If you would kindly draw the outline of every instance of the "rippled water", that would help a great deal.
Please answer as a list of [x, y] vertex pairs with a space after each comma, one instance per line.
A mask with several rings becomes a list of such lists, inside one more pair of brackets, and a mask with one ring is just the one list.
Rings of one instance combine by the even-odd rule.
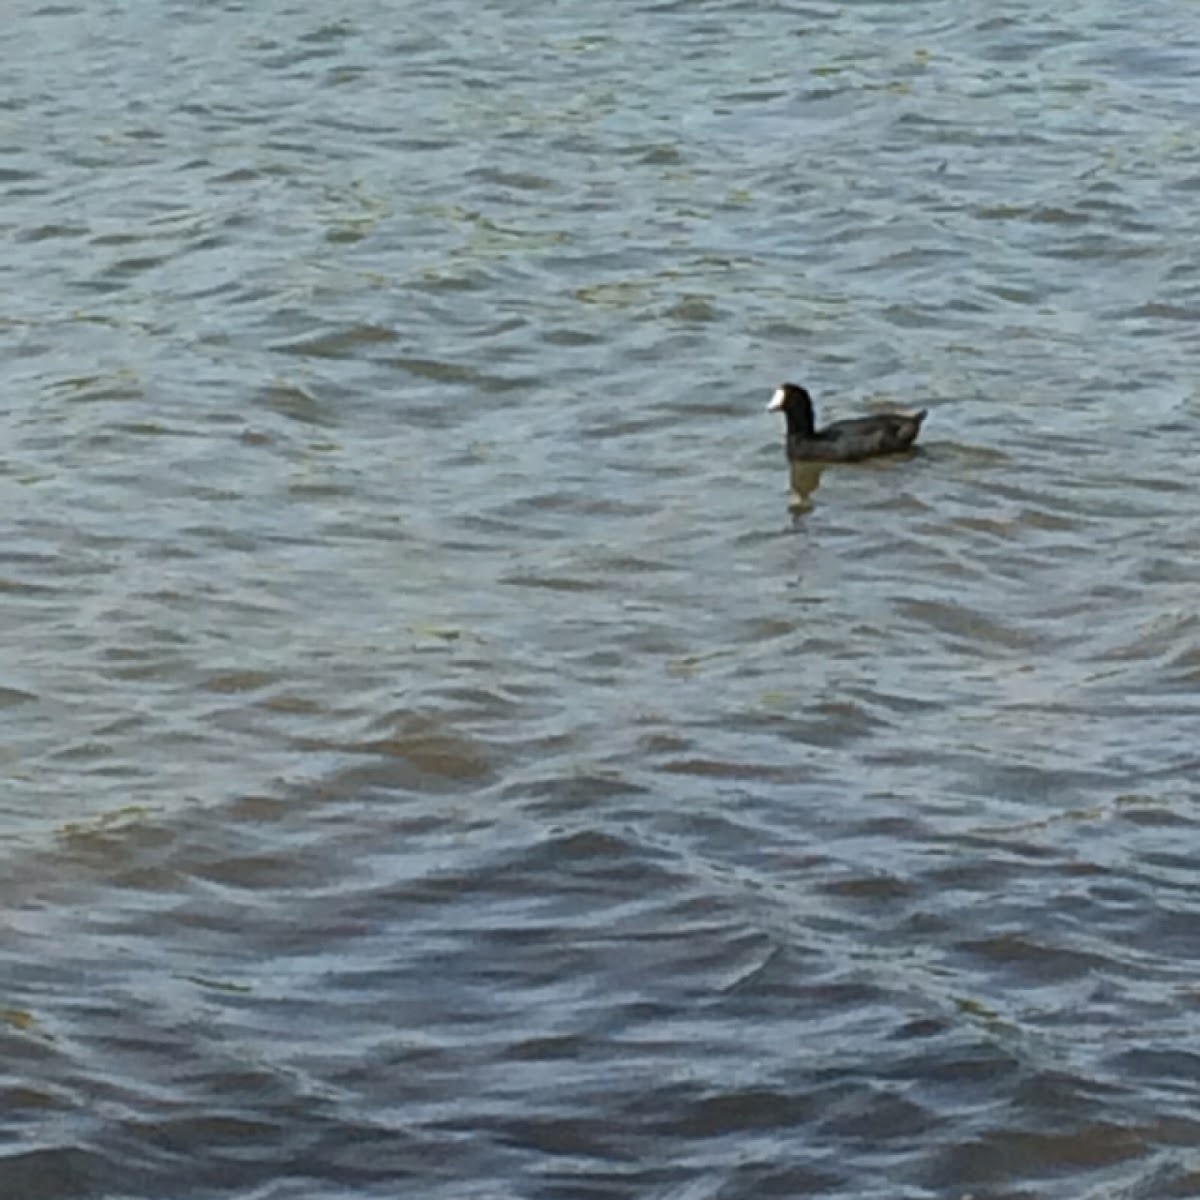
[[[1200, 519], [1196, 480], [1200, 29], [1185, 5], [856, 3], [379, 4], [114, 3], [16, 4], [0, 65], [2, 602], [3, 844], [0, 860], [0, 1194], [20, 1200], [204, 1197], [875, 1198], [1154, 1198], [1200, 1194], [1200, 895], [1197, 891]], [[781, 378], [806, 382], [827, 415], [918, 404], [932, 410], [916, 458], [824, 472], [804, 514], [790, 518], [781, 428], [762, 408]]]

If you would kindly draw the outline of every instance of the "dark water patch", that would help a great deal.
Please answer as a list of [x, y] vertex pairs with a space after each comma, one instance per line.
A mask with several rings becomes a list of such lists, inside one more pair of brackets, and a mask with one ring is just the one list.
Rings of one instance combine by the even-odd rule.
[[1048, 945], [1014, 934], [1008, 934], [973, 943], [965, 943], [960, 947], [961, 951], [1002, 972], [1011, 979], [1019, 979], [1027, 986], [1054, 987], [1067, 980], [1086, 977], [1091, 971], [1112, 966], [1100, 956], [1069, 951], [1061, 945]]
[[283, 416], [308, 424], [321, 426], [334, 423], [333, 415], [311, 391], [302, 386], [281, 381], [261, 390], [258, 394], [259, 403]]
[[942, 1155], [935, 1167], [930, 1182], [933, 1186], [972, 1186], [1006, 1182], [1016, 1169], [1048, 1183], [1067, 1177], [1077, 1177], [1080, 1172], [1099, 1171], [1145, 1156], [1147, 1145], [1135, 1129], [1091, 1123], [1078, 1129], [1059, 1132], [1031, 1131], [996, 1132]]
[[330, 358], [340, 358], [352, 355], [362, 348], [396, 341], [398, 336], [393, 330], [372, 326], [359, 326], [354, 328], [313, 336], [274, 347], [277, 351], [303, 357]]
[[[380, 756], [397, 760], [413, 769], [415, 782], [418, 777], [428, 786], [434, 779], [450, 784], [459, 781], [477, 780], [489, 774], [487, 756], [480, 746], [466, 739], [450, 735], [424, 734], [394, 736], [344, 744], [331, 743], [328, 748], [359, 755]], [[396, 772], [390, 772], [393, 787], [399, 782]]]

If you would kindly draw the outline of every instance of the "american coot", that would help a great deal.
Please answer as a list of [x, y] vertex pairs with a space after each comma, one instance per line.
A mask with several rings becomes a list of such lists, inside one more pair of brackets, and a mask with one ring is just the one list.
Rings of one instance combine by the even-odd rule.
[[774, 392], [767, 411], [784, 411], [787, 421], [787, 456], [791, 462], [853, 462], [908, 450], [916, 440], [927, 409], [912, 414], [890, 413], [834, 422], [819, 431], [815, 427], [812, 400], [806, 389], [793, 383], [784, 383]]

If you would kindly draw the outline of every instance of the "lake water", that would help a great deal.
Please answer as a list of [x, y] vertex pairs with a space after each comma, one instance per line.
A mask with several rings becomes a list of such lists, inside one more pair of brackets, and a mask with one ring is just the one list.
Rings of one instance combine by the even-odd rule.
[[[0, 718], [0, 1194], [7, 1200], [336, 1200], [419, 1195], [434, 1200], [729, 1200], [814, 1196], [853, 1200], [1153, 1200], [1200, 1195], [1200, 749], [1200, 390], [1200, 27], [1187, 4], [660, 2], [150, 4], [13, 3], [0, 64]], [[764, 405], [782, 379], [804, 382], [833, 418], [890, 406], [930, 408], [918, 456], [826, 471], [802, 514], [790, 515], [782, 426]]]

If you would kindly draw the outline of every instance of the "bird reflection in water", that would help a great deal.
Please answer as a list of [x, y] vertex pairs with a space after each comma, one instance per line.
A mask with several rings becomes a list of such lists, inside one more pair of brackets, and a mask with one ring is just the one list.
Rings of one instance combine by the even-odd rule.
[[813, 506], [811, 496], [819, 487], [822, 475], [828, 464], [808, 461], [793, 461], [789, 463], [790, 469], [790, 483], [789, 510], [793, 516], [799, 516], [811, 510]]

